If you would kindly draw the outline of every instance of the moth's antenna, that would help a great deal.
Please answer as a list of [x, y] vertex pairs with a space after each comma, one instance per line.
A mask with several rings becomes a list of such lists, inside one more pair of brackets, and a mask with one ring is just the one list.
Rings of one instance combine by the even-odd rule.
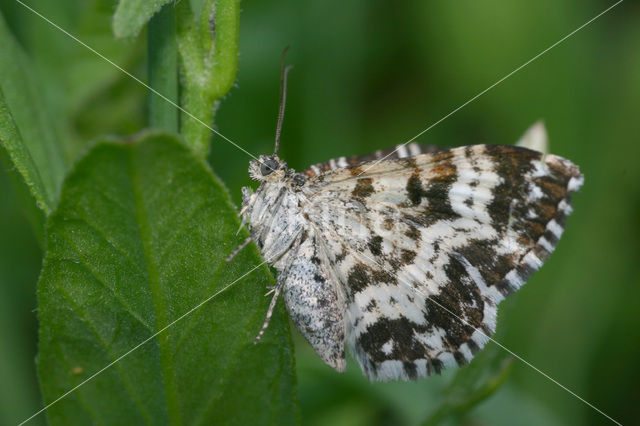
[[287, 78], [288, 73], [292, 66], [285, 67], [285, 58], [286, 54], [289, 49], [288, 45], [284, 50], [282, 54], [281, 65], [281, 83], [280, 98], [278, 116], [275, 138], [275, 143], [274, 154], [278, 154], [277, 153], [279, 149], [279, 144], [283, 121], [285, 109], [286, 100]]

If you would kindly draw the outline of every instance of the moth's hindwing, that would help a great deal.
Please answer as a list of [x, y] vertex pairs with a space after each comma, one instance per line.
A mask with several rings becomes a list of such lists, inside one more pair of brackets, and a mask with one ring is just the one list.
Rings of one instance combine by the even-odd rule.
[[567, 215], [571, 212], [570, 195], [582, 185], [582, 176], [576, 166], [562, 158], [512, 146], [474, 145], [410, 157], [345, 167], [319, 174], [312, 173], [304, 188], [310, 199], [302, 210], [316, 231], [317, 244], [324, 248], [328, 264], [336, 278], [338, 298], [344, 302], [346, 340], [369, 378], [378, 380], [413, 379], [439, 372], [445, 366], [467, 363], [495, 331], [497, 305], [504, 297], [524, 284], [530, 274], [539, 268], [553, 250], [564, 228]]

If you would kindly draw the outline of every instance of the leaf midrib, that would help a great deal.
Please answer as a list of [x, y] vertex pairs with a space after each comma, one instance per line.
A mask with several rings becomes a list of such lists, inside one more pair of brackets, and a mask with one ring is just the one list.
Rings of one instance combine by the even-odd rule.
[[[154, 248], [148, 213], [146, 207], [142, 187], [141, 177], [138, 172], [135, 150], [129, 149], [128, 155], [130, 176], [135, 212], [136, 222], [138, 226], [152, 299], [156, 326], [156, 330], [160, 330], [168, 324], [166, 308], [159, 276], [158, 267], [154, 255]], [[174, 373], [174, 367], [170, 349], [170, 334], [162, 333], [157, 338], [157, 342], [160, 353], [162, 377], [169, 421], [173, 425], [180, 425], [181, 421], [178, 396]]]
[[[68, 235], [64, 234], [62, 237], [72, 248], [76, 254], [83, 262], [74, 262], [74, 259], [66, 258], [57, 258], [57, 262], [70, 262], [82, 268], [95, 279], [98, 284], [111, 294], [120, 304], [125, 311], [137, 322], [151, 333], [154, 332], [150, 324], [147, 323], [119, 293], [115, 289], [108, 285], [108, 281], [96, 270], [90, 266], [90, 263], [77, 245]], [[140, 275], [144, 275], [142, 271]]]

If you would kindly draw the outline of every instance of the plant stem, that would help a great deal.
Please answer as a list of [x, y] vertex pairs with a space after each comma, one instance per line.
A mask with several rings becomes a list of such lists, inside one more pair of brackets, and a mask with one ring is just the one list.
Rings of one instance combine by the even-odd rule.
[[[181, 62], [181, 70], [183, 78], [181, 101], [185, 108], [205, 123], [213, 125], [216, 102], [226, 94], [233, 85], [237, 73], [240, 5], [238, 0], [206, 0], [196, 17], [188, 1], [182, 1], [176, 5], [178, 28], [178, 46]], [[192, 149], [201, 156], [205, 156], [209, 153], [211, 131], [198, 122], [188, 117], [183, 117], [181, 124], [181, 132]]]
[[[173, 4], [167, 4], [150, 21], [148, 31], [148, 76], [150, 86], [174, 102], [178, 103], [178, 54], [176, 38], [176, 21]], [[165, 100], [150, 92], [149, 103], [149, 127], [163, 130], [173, 133], [178, 133], [179, 127], [179, 111]]]

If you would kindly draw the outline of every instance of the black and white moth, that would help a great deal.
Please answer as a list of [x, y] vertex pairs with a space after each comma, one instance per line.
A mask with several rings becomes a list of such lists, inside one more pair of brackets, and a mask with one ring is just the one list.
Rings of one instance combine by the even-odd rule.
[[[476, 145], [445, 149], [413, 143], [363, 156], [336, 158], [298, 173], [276, 155], [284, 107], [286, 73], [284, 69], [275, 153], [250, 162], [249, 175], [261, 184], [255, 192], [244, 187], [241, 214], [265, 260], [279, 272], [264, 327], [256, 340], [263, 334], [280, 293], [295, 324], [324, 362], [340, 372], [346, 369], [345, 348], [351, 349], [369, 380], [415, 379], [439, 372], [443, 367], [466, 364], [486, 343], [496, 328], [497, 305], [510, 293], [520, 288], [553, 252], [571, 212], [571, 196], [584, 182], [578, 168], [567, 159], [518, 146]], [[536, 134], [538, 139], [546, 139], [544, 128], [540, 123], [527, 134]]]

